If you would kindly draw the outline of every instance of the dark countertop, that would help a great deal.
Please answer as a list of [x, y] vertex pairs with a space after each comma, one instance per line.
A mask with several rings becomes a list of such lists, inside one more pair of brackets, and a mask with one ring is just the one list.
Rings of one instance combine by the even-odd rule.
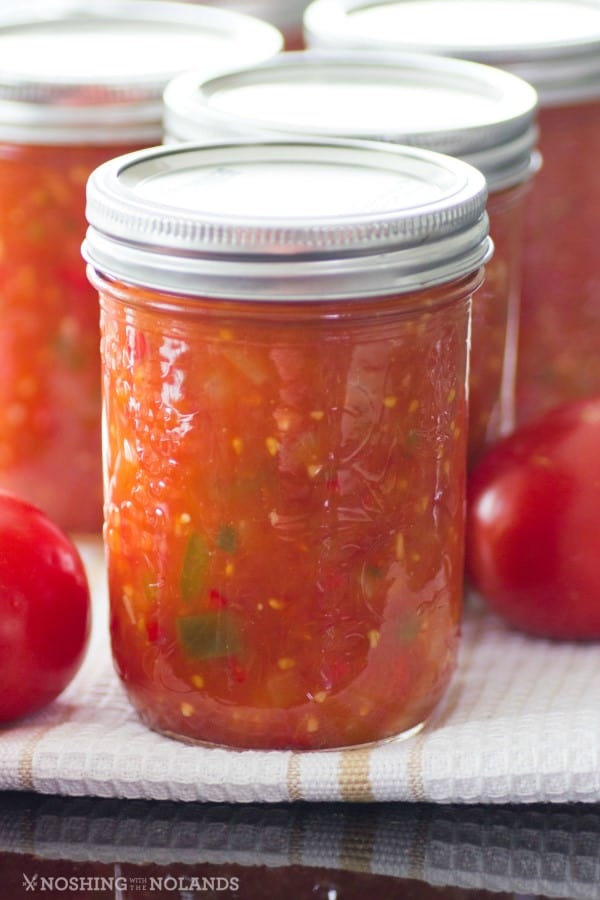
[[486, 900], [510, 898], [600, 898], [600, 805], [447, 806], [428, 804], [217, 804], [58, 797], [40, 794], [0, 792], [0, 898], [35, 897], [162, 898], [231, 897], [246, 900], [281, 898], [292, 900], [349, 900], [406, 898], [410, 900]]

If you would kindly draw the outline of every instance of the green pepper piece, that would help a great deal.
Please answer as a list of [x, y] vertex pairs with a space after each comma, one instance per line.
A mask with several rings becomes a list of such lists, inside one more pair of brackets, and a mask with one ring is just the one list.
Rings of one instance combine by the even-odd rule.
[[234, 553], [236, 550], [238, 541], [237, 534], [233, 526], [229, 525], [224, 525], [219, 530], [216, 541], [218, 547], [228, 553]]
[[180, 581], [180, 589], [183, 602], [189, 602], [200, 595], [205, 587], [210, 557], [210, 551], [206, 542], [200, 534], [194, 532], [190, 536], [186, 547]]
[[212, 659], [230, 656], [239, 653], [242, 644], [238, 626], [234, 618], [226, 612], [221, 611], [213, 613], [207, 613], [190, 616], [179, 617], [177, 621], [177, 631], [179, 641], [186, 655], [195, 659]]
[[419, 430], [413, 428], [409, 430], [406, 440], [406, 446], [408, 451], [412, 452], [418, 448], [421, 442], [421, 435]]

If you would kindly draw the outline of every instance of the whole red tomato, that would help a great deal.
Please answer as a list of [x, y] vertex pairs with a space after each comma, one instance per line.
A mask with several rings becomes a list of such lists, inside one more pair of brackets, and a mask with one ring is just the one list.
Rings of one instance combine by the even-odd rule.
[[564, 405], [516, 431], [493, 447], [470, 474], [468, 488], [467, 531], [467, 574], [474, 586], [496, 611], [518, 628], [537, 635], [562, 639], [600, 639], [600, 397]]
[[88, 582], [81, 558], [70, 538], [36, 507], [16, 496], [0, 491], [0, 722], [6, 722], [37, 710], [51, 701], [65, 688], [81, 665], [89, 637], [90, 623], [90, 599]]

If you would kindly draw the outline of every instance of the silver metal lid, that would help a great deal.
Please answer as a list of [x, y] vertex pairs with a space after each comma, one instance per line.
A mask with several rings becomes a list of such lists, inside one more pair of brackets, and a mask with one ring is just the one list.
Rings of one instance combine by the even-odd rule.
[[479, 171], [459, 160], [420, 149], [363, 142], [262, 140], [162, 147], [125, 155], [97, 167], [89, 179], [87, 210], [89, 227], [83, 249], [85, 259], [105, 276], [125, 282], [195, 296], [273, 300], [318, 300], [391, 294], [447, 282], [477, 270], [490, 255], [485, 180]]
[[542, 106], [600, 98], [600, 2], [594, 0], [450, 0], [313, 0], [304, 13], [305, 41], [309, 47], [350, 48], [425, 52], [461, 57], [505, 68], [529, 81], [536, 88]]
[[309, 50], [295, 53], [286, 52], [247, 69], [239, 69], [209, 78], [196, 71], [183, 73], [168, 84], [164, 94], [165, 141], [199, 141], [207, 139], [291, 135], [378, 140], [419, 146], [456, 156], [478, 167], [485, 175], [491, 192], [525, 181], [537, 167], [537, 94], [527, 82], [499, 69], [471, 62], [424, 54], [389, 54], [360, 51], [332, 51]]
[[159, 143], [162, 131], [162, 92], [167, 82], [184, 69], [201, 67], [208, 74], [223, 65], [254, 64], [280, 51], [284, 38], [273, 25], [230, 11], [170, 0], [20, 0], [0, 8], [0, 140], [34, 144], [61, 143]]

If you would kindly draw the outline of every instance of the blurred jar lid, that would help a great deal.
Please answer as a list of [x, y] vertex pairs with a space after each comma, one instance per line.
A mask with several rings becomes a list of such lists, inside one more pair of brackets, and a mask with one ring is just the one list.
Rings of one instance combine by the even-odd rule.
[[359, 51], [327, 51], [310, 50], [294, 53], [286, 52], [254, 66], [207, 78], [199, 71], [190, 71], [171, 80], [164, 93], [166, 141], [197, 141], [226, 136], [291, 135], [367, 139], [419, 146], [460, 157], [484, 172], [490, 190], [499, 190], [526, 180], [537, 167], [537, 93], [527, 82], [502, 70], [472, 62], [424, 54], [388, 54]]
[[271, 300], [320, 300], [397, 294], [455, 280], [478, 270], [491, 254], [486, 211], [486, 181], [478, 170], [455, 158], [420, 149], [368, 142], [265, 140], [176, 145], [139, 151], [113, 159], [97, 168], [89, 178], [86, 211], [89, 226], [82, 253], [94, 269], [117, 281], [195, 296]]
[[20, 143], [57, 143], [116, 144], [161, 141], [162, 92], [169, 79], [191, 66], [210, 72], [223, 64], [253, 64], [281, 50], [283, 37], [274, 26], [251, 17], [225, 10], [168, 0], [21, 0], [4, 4], [0, 11], [0, 139]]
[[387, 0], [313, 0], [304, 13], [304, 33], [307, 46], [414, 51], [456, 56], [506, 68], [532, 83], [538, 92], [542, 105], [579, 101], [600, 97], [600, 4], [595, 0]]

